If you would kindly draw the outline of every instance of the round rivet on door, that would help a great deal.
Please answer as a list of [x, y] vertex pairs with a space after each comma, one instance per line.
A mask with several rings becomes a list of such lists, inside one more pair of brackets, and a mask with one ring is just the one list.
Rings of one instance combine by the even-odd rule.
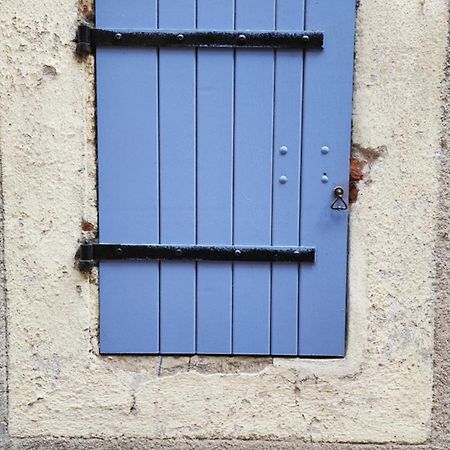
[[286, 184], [288, 180], [288, 178], [287, 177], [283, 175], [283, 177], [282, 175], [279, 179], [279, 182], [282, 184]]
[[182, 34], [178, 34], [177, 36], [177, 40], [180, 41], [184, 40], [184, 35]]
[[307, 42], [311, 39], [310, 38], [308, 35], [304, 35], [303, 34], [302, 39], [304, 42]]
[[115, 39], [117, 40], [121, 40], [122, 38], [122, 34], [120, 33], [116, 33], [115, 35]]
[[239, 250], [235, 250], [235, 255], [239, 256], [240, 254], [241, 256], [241, 251]]
[[238, 41], [242, 43], [246, 41], [246, 35], [244, 34], [240, 34], [238, 37]]
[[321, 149], [321, 153], [325, 155], [326, 154], [328, 154], [330, 150], [328, 146], [323, 146]]
[[328, 183], [329, 179], [329, 177], [324, 173], [321, 179], [322, 183]]
[[286, 146], [282, 146], [281, 148], [280, 146], [280, 154], [285, 155], [288, 153], [288, 148]]

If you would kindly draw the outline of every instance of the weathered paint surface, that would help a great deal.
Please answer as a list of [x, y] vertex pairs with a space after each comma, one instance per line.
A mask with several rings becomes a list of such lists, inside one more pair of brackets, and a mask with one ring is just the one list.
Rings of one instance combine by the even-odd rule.
[[353, 142], [364, 148], [386, 148], [371, 168], [370, 183], [362, 182], [358, 202], [352, 207], [350, 248], [349, 347], [345, 361], [300, 361], [293, 359], [165, 358], [99, 357], [97, 346], [97, 290], [94, 277], [89, 281], [75, 270], [73, 260], [82, 221], [96, 223], [92, 67], [74, 59], [71, 41], [77, 17], [77, 3], [55, 0], [50, 9], [44, 9], [41, 2], [4, 0], [1, 13], [0, 146], [2, 154], [9, 351], [9, 431], [12, 436], [141, 436], [157, 438], [252, 439], [299, 439], [328, 442], [423, 442], [430, 434], [433, 338], [434, 228], [439, 206], [437, 153], [440, 143], [440, 84], [446, 49], [447, 1], [376, 0], [359, 1]]

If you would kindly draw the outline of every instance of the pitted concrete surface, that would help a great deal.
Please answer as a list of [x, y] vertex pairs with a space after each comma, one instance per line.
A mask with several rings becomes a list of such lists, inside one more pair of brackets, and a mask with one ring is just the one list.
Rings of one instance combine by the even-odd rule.
[[[1, 150], [6, 308], [0, 310], [6, 318], [8, 340], [0, 358], [0, 424], [9, 425], [3, 436], [4, 447], [14, 449], [154, 448], [345, 449], [450, 448], [448, 407], [450, 403], [448, 358], [449, 350], [449, 211], [450, 203], [448, 140], [449, 113], [441, 109], [450, 98], [442, 84], [447, 50], [448, 4], [446, 0], [396, 0], [392, 2], [361, 0], [358, 11], [353, 139], [356, 159], [370, 156], [351, 215], [349, 302], [349, 345], [346, 359], [320, 361], [291, 359], [99, 357], [97, 345], [97, 290], [95, 274], [88, 279], [74, 268], [74, 256], [81, 234], [93, 232], [85, 223], [96, 224], [94, 86], [92, 60], [81, 61], [74, 57], [72, 40], [79, 13], [92, 14], [87, 2], [54, 0], [50, 7], [35, 0], [24, 2], [5, 0], [0, 13], [0, 146]], [[369, 150], [383, 149], [374, 156]]]

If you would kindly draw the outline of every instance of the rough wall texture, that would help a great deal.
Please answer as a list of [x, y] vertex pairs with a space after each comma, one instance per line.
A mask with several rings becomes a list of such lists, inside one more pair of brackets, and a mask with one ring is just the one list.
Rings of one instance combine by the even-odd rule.
[[[8, 380], [4, 382], [5, 358], [0, 356], [0, 394], [9, 389], [0, 411], [0, 425], [8, 423], [8, 434], [3, 433], [5, 444], [13, 448], [227, 448], [267, 448], [350, 449], [366, 442], [370, 448], [394, 448], [398, 444], [417, 444], [415, 448], [450, 448], [448, 407], [450, 403], [448, 371], [444, 356], [449, 341], [448, 276], [450, 188], [446, 178], [450, 164], [442, 123], [442, 84], [447, 44], [448, 5], [446, 0], [361, 0], [358, 13], [354, 122], [354, 158], [360, 163], [359, 199], [353, 206], [351, 216], [349, 347], [346, 359], [319, 361], [290, 359], [99, 357], [97, 347], [97, 291], [95, 275], [88, 279], [74, 269], [74, 256], [83, 228], [87, 234], [96, 221], [95, 194], [95, 142], [92, 63], [75, 59], [72, 39], [81, 6], [75, 1], [55, 0], [48, 6], [34, 0], [23, 2], [4, 0], [0, 17], [0, 140], [4, 209], [4, 257], [6, 289]], [[432, 416], [433, 354], [435, 365], [435, 402]]]

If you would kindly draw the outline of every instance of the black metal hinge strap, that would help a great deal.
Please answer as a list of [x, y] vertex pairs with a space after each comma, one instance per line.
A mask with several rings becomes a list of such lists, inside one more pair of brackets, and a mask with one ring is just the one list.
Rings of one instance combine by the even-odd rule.
[[84, 24], [78, 26], [77, 41], [77, 53], [81, 55], [92, 53], [97, 46], [117, 46], [162, 47], [239, 48], [273, 48], [296, 49], [323, 49], [324, 36], [322, 32], [308, 31], [291, 32], [275, 31], [213, 31], [197, 30], [175, 31], [169, 30], [135, 31], [98, 29]]
[[88, 270], [93, 267], [97, 260], [180, 260], [203, 261], [236, 261], [259, 262], [315, 262], [315, 249], [311, 247], [282, 247], [218, 246], [207, 246], [195, 245], [191, 246], [181, 245], [156, 245], [105, 244], [88, 242], [80, 245], [79, 259], [80, 270]]

